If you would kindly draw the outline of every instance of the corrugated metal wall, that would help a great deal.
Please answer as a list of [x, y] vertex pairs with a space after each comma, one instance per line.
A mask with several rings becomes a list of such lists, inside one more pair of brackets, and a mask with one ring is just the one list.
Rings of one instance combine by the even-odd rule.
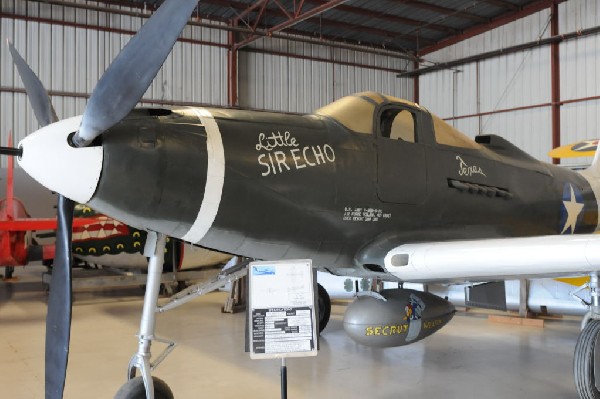
[[[478, 62], [459, 66], [453, 71], [440, 71], [420, 77], [420, 103], [471, 136], [481, 133], [492, 133], [501, 135], [537, 158], [546, 161], [552, 160], [546, 154], [552, 148], [551, 131], [551, 100], [550, 45]], [[597, 76], [600, 65], [600, 36], [591, 36], [560, 43], [560, 81], [561, 101], [581, 99], [600, 95], [600, 80]], [[425, 56], [430, 61], [447, 61], [536, 40], [550, 35], [549, 21], [550, 8]], [[567, 144], [581, 140], [600, 137], [600, 99], [562, 104], [561, 109], [561, 144]], [[596, 0], [570, 0], [559, 4], [559, 33], [567, 33], [600, 25], [600, 6]], [[590, 159], [563, 160], [563, 164], [575, 164], [590, 163]], [[527, 106], [540, 106], [535, 108], [496, 113], [498, 111]], [[465, 117], [482, 113], [492, 113], [488, 115]]]
[[[550, 107], [529, 109], [500, 113], [496, 111], [545, 103], [549, 103], [551, 99], [550, 84], [550, 47], [546, 46], [483, 61], [459, 66], [452, 70], [440, 71], [420, 77], [420, 103], [443, 118], [460, 118], [448, 120], [456, 127], [470, 136], [488, 133], [501, 135], [539, 159], [550, 161], [546, 154], [551, 146]], [[549, 36], [550, 10], [545, 10], [426, 56], [428, 60], [445, 61], [464, 57], [526, 42]], [[464, 116], [492, 113], [479, 116], [466, 117]]]
[[[113, 15], [103, 12], [76, 9], [20, 0], [2, 0], [0, 12], [42, 19], [50, 19], [57, 22], [0, 18], [0, 37], [11, 39], [17, 49], [37, 74], [50, 92], [60, 92], [62, 95], [52, 95], [51, 99], [59, 117], [64, 118], [82, 113], [86, 102], [100, 76], [131, 35], [122, 31], [137, 31], [143, 22], [141, 18], [122, 15]], [[153, 83], [143, 97], [145, 106], [159, 102], [179, 102], [227, 105], [227, 89], [226, 70], [227, 48], [178, 41]], [[24, 87], [13, 65], [7, 46], [3, 43], [0, 47], [0, 132], [4, 141], [8, 131], [12, 129], [16, 141], [39, 127], [24, 93], [10, 91]], [[182, 37], [197, 41], [207, 41], [222, 45], [226, 44], [226, 32], [194, 26], [187, 26]], [[77, 23], [88, 27], [67, 26], [61, 25], [60, 21]], [[110, 31], [98, 30], [95, 26], [108, 27]]]
[[[561, 57], [560, 64], [561, 86], [561, 100], [567, 101], [598, 96], [600, 95], [600, 35], [585, 37], [575, 40], [562, 43], [560, 47]], [[561, 108], [561, 142], [565, 144], [582, 140], [600, 138], [600, 99], [563, 104]], [[572, 0], [561, 4], [559, 9], [561, 17], [559, 21], [560, 32], [571, 32], [600, 25], [600, 5], [597, 0]], [[566, 160], [566, 163], [580, 164], [583, 160]], [[584, 161], [590, 163], [591, 158]]]
[[[241, 106], [303, 113], [310, 112], [343, 96], [362, 91], [373, 90], [403, 98], [413, 99], [413, 80], [396, 79], [396, 74], [404, 70], [412, 69], [412, 64], [405, 60], [341, 49], [333, 49], [325, 47], [272, 39], [261, 39], [251, 46], [255, 49], [281, 52], [319, 60], [297, 58], [278, 55], [243, 51], [239, 53], [240, 101]], [[348, 64], [358, 64], [362, 66]]]

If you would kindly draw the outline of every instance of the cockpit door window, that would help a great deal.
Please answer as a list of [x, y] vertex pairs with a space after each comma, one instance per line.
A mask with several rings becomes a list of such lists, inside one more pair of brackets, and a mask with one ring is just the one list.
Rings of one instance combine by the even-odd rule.
[[421, 116], [422, 111], [400, 104], [387, 104], [380, 111], [375, 121], [377, 135], [375, 139], [377, 144], [378, 183], [377, 190], [379, 199], [384, 202], [408, 204], [420, 204], [424, 202], [427, 194], [427, 167], [425, 155], [425, 146], [421, 140], [421, 130], [424, 126]]
[[382, 112], [381, 116], [380, 125], [381, 136], [395, 140], [400, 140], [413, 143], [416, 141], [416, 126], [414, 113], [406, 109], [391, 108]]

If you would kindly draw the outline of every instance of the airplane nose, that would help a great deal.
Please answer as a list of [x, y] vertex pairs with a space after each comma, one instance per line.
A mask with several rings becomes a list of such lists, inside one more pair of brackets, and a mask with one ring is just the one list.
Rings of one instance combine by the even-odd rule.
[[44, 127], [25, 138], [19, 144], [23, 154], [17, 160], [25, 171], [45, 187], [77, 202], [87, 204], [94, 209], [127, 224], [139, 228], [162, 232], [170, 236], [197, 242], [203, 237], [217, 213], [224, 176], [224, 160], [220, 134], [212, 116], [197, 112], [138, 109], [101, 135], [101, 144], [77, 149], [69, 144], [69, 136], [80, 128], [81, 116], [66, 119]]
[[102, 144], [104, 155], [101, 177], [95, 193], [88, 203], [91, 207], [124, 223], [138, 228], [159, 231], [173, 237], [182, 238], [192, 228], [205, 194], [205, 189], [207, 178], [207, 139], [206, 130], [195, 115], [169, 111], [140, 109], [102, 135]]
[[76, 116], [48, 125], [29, 135], [20, 142], [18, 147], [22, 149], [22, 154], [18, 159], [19, 165], [31, 176], [45, 187], [77, 202], [86, 203], [91, 199], [97, 187], [101, 174], [103, 162], [103, 153], [101, 145], [82, 148], [76, 148], [69, 145], [68, 135], [78, 130], [81, 120], [81, 116]]

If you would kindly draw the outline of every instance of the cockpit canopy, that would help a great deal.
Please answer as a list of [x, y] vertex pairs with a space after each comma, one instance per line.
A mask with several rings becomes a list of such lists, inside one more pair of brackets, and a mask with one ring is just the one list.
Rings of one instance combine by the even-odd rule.
[[[424, 108], [413, 102], [374, 92], [363, 92], [341, 98], [315, 111], [319, 115], [330, 117], [353, 132], [373, 135], [376, 124], [376, 118], [383, 118], [386, 114], [380, 110], [389, 105], [395, 105], [404, 108], [410, 112], [398, 112], [394, 113], [396, 119], [390, 121], [392, 130], [406, 128], [411, 122], [407, 116], [411, 113], [424, 112], [430, 115], [433, 122], [435, 141], [439, 144], [466, 148], [481, 149], [480, 145], [438, 117], [430, 113]], [[401, 132], [394, 136], [393, 131], [391, 137], [388, 133], [386, 137], [400, 139], [407, 141], [415, 141], [406, 138], [411, 136]]]

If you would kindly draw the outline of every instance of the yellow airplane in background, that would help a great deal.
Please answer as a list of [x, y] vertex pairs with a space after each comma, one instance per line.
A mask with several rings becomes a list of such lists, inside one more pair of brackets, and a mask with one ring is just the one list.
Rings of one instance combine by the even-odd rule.
[[567, 145], [555, 148], [548, 152], [548, 155], [553, 158], [559, 159], [564, 158], [592, 157], [594, 156], [600, 140], [598, 139], [590, 139]]

